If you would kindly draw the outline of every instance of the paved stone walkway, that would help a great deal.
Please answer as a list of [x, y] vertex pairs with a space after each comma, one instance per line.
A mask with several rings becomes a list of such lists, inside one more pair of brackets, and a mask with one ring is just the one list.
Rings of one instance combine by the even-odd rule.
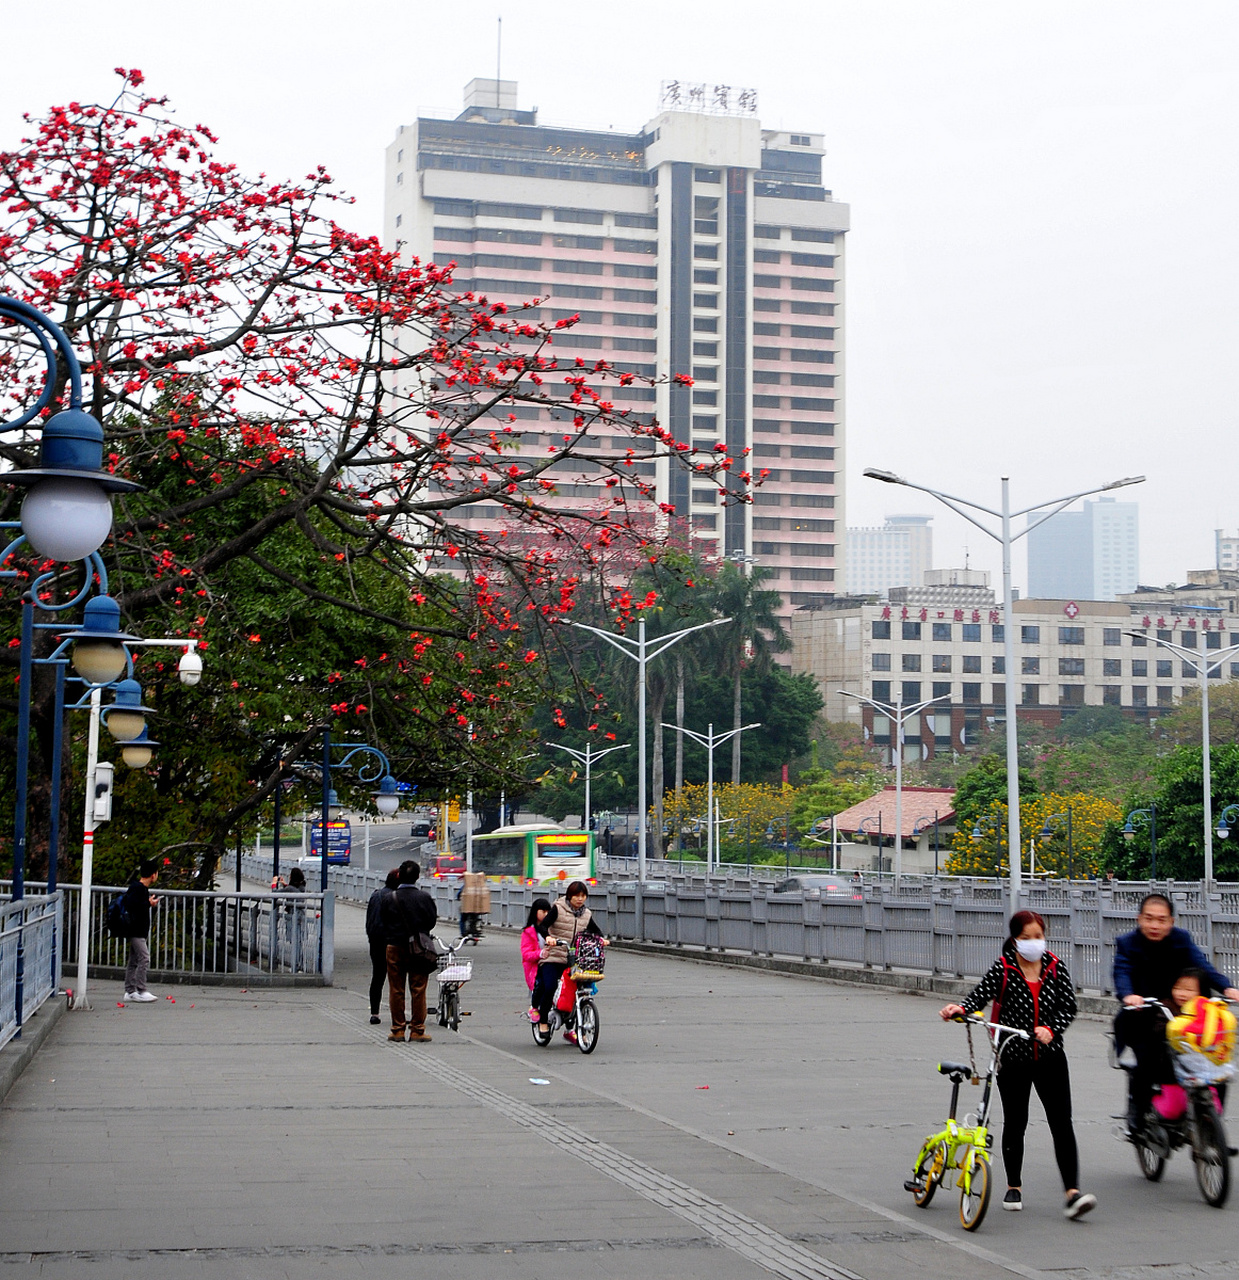
[[367, 1020], [368, 965], [358, 909], [339, 906], [335, 988], [277, 992], [176, 987], [152, 1005], [118, 1007], [119, 988], [101, 983], [93, 1013], [67, 1016], [0, 1110], [0, 1270], [75, 1280], [283, 1277], [575, 1277], [829, 1280], [1060, 1275], [1164, 1278], [1186, 1259], [1196, 1275], [1234, 1274], [1234, 1209], [1209, 1210], [1197, 1195], [1189, 1161], [1177, 1156], [1160, 1188], [1142, 1182], [1129, 1151], [1109, 1136], [1119, 1077], [1106, 1068], [1101, 1023], [1080, 1022], [1070, 1041], [1085, 1181], [1103, 1206], [1083, 1224], [1065, 1223], [1044, 1123], [1031, 1126], [1024, 1214], [992, 1213], [976, 1237], [959, 1230], [954, 1196], [944, 1192], [922, 1213], [900, 1189], [912, 1152], [948, 1097], [933, 1063], [963, 1049], [963, 1031], [938, 1023], [928, 1000], [614, 952], [600, 998], [601, 1044], [590, 1058], [561, 1042], [538, 1050], [522, 1017], [525, 995], [513, 935], [489, 935], [477, 949], [461, 1035], [432, 1026], [432, 1045], [391, 1045]]

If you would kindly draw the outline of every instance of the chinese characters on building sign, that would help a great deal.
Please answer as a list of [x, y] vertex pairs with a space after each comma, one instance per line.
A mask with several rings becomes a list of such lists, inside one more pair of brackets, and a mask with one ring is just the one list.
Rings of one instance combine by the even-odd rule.
[[670, 80], [661, 83], [658, 107], [662, 110], [680, 110], [734, 116], [753, 116], [757, 114], [757, 93], [755, 89], [740, 88], [724, 84], [708, 84]]

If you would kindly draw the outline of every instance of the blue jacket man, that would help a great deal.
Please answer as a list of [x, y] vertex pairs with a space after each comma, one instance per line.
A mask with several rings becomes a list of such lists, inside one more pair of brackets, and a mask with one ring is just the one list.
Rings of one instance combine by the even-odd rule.
[[1195, 943], [1187, 931], [1174, 925], [1174, 906], [1164, 894], [1151, 893], [1141, 901], [1135, 930], [1116, 938], [1113, 972], [1114, 988], [1123, 1005], [1114, 1023], [1116, 1051], [1130, 1046], [1137, 1060], [1129, 1078], [1128, 1124], [1132, 1132], [1140, 1127], [1150, 1106], [1153, 1086], [1170, 1078], [1162, 1017], [1144, 1007], [1146, 996], [1166, 1002], [1176, 978], [1187, 968], [1197, 968], [1205, 974], [1205, 983], [1229, 999], [1239, 999], [1239, 992], [1225, 975], [1218, 971]]

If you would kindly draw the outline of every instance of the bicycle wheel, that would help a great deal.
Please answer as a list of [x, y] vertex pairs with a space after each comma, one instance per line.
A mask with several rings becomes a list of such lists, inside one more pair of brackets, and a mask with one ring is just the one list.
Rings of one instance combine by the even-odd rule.
[[458, 990], [452, 990], [448, 997], [448, 1021], [453, 1031], [458, 1031], [460, 1019], [460, 999]]
[[1193, 1151], [1197, 1181], [1203, 1197], [1210, 1206], [1221, 1208], [1228, 1198], [1230, 1177], [1229, 1154], [1224, 1126], [1210, 1099], [1196, 1102], [1196, 1132], [1198, 1144]]
[[912, 1184], [919, 1184], [921, 1190], [913, 1190], [914, 1202], [918, 1207], [924, 1208], [928, 1207], [933, 1198], [937, 1188], [941, 1183], [947, 1161], [946, 1143], [940, 1141], [923, 1149], [913, 1174]]
[[539, 1031], [539, 1027], [537, 1023], [531, 1023], [531, 1029], [534, 1041], [538, 1046], [545, 1047], [550, 1044], [553, 1034], [553, 1029], [548, 1026], [548, 1030], [544, 1033]]
[[441, 985], [439, 993], [436, 1010], [438, 1024], [442, 1027], [446, 1027], [448, 1023], [447, 1004], [447, 998], [446, 994]]
[[1145, 1178], [1152, 1183], [1160, 1181], [1164, 1172], [1166, 1163], [1165, 1158], [1155, 1149], [1142, 1140], [1138, 1139], [1134, 1141], [1138, 1163]]
[[597, 1044], [600, 1025], [597, 1009], [592, 999], [584, 998], [579, 1001], [579, 1015], [577, 1021], [577, 1044], [582, 1054], [592, 1053]]
[[961, 1175], [960, 1207], [960, 1221], [965, 1230], [976, 1231], [984, 1219], [990, 1199], [992, 1184], [988, 1155], [977, 1152], [972, 1158], [971, 1178]]

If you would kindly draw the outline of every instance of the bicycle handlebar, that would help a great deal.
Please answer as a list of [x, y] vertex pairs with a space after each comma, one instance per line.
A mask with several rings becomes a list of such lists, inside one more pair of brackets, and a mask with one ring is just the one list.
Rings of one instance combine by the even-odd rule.
[[1006, 1032], [1024, 1040], [1028, 1040], [1032, 1038], [1026, 1031], [1003, 1024], [988, 1021], [979, 1014], [953, 1015], [952, 1021], [979, 1025], [996, 1032]]

